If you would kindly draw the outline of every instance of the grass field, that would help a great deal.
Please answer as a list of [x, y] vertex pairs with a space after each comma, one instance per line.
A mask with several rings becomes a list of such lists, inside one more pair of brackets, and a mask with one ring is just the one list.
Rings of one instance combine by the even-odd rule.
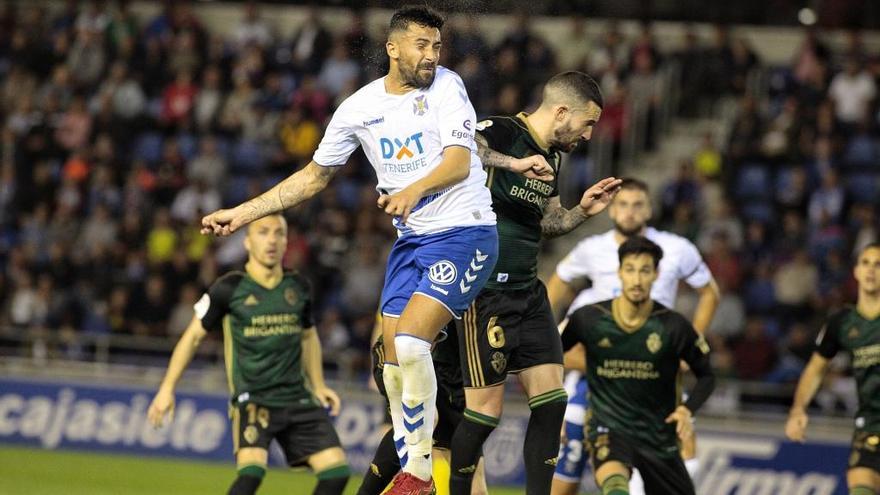
[[[48, 451], [36, 449], [1, 446], [0, 454], [0, 495], [196, 495], [225, 494], [235, 474], [232, 464], [197, 462], [182, 460], [74, 452]], [[268, 473], [259, 491], [259, 495], [310, 495], [315, 484], [315, 478], [308, 472], [280, 470], [274, 469]], [[491, 488], [491, 495], [514, 495], [523, 491], [513, 489]], [[350, 480], [346, 494], [355, 494], [360, 481], [359, 477]]]

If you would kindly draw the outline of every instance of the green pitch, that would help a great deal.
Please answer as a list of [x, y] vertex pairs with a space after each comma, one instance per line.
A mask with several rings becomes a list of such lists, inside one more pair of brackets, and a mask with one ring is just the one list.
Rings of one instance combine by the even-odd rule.
[[[74, 452], [49, 451], [0, 445], [0, 494], [31, 495], [172, 495], [187, 494], [202, 495], [225, 494], [235, 475], [232, 464], [197, 462], [182, 460]], [[310, 495], [314, 487], [316, 479], [308, 472], [273, 469], [268, 473], [258, 493], [262, 495]], [[519, 490], [492, 487], [491, 495], [510, 495], [523, 493]], [[346, 494], [355, 494], [360, 478], [350, 480]]]

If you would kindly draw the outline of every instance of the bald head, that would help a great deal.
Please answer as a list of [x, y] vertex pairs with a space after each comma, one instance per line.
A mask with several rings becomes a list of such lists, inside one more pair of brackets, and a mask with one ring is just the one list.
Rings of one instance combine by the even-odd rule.
[[545, 84], [542, 96], [542, 106], [552, 107], [559, 105], [571, 108], [585, 108], [591, 101], [601, 110], [604, 102], [600, 89], [595, 80], [588, 75], [577, 71], [567, 71], [556, 75]]

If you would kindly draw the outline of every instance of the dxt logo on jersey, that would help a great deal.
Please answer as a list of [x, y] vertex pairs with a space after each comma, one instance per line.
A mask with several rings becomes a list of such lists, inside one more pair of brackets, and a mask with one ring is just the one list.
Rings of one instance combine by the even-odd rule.
[[390, 138], [380, 138], [380, 143], [383, 159], [389, 159], [393, 157], [399, 160], [415, 157], [414, 148], [418, 154], [422, 154], [424, 150], [421, 142], [422, 132], [418, 132], [402, 140], [399, 138], [388, 139]]

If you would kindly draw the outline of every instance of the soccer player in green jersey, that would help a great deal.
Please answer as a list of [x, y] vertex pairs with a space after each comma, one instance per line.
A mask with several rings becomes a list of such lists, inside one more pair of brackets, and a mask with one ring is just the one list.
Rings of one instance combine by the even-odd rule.
[[803, 372], [798, 384], [792, 407], [785, 428], [786, 435], [793, 441], [803, 442], [808, 421], [806, 409], [818, 390], [831, 360], [839, 351], [844, 350], [852, 354], [852, 366], [858, 389], [859, 408], [855, 420], [855, 429], [847, 474], [847, 482], [850, 495], [875, 495], [880, 493], [880, 242], [864, 247], [860, 254], [853, 272], [858, 285], [858, 299], [855, 307], [842, 310], [829, 318], [818, 337], [815, 351]]
[[[569, 350], [580, 344], [581, 360], [586, 362], [586, 372], [590, 393], [590, 409], [587, 421], [585, 439], [597, 484], [605, 495], [627, 495], [632, 468], [637, 468], [643, 477], [646, 495], [694, 495], [695, 489], [680, 454], [680, 443], [692, 434], [692, 416], [708, 398], [714, 387], [714, 376], [709, 366], [709, 347], [685, 317], [650, 299], [651, 288], [658, 275], [657, 269], [663, 253], [657, 244], [641, 236], [628, 238], [618, 249], [622, 294], [614, 299], [583, 307], [573, 312], [563, 324], [562, 342], [564, 349]], [[686, 403], [679, 404], [678, 378], [681, 359], [687, 363], [698, 379]]]
[[223, 332], [227, 376], [231, 394], [232, 431], [238, 474], [228, 493], [232, 495], [255, 494], [266, 471], [269, 444], [273, 438], [277, 440], [291, 466], [307, 465], [317, 474], [318, 482], [313, 495], [341, 495], [346, 485], [350, 471], [338, 437], [324, 407], [330, 407], [333, 415], [338, 413], [340, 402], [336, 393], [325, 385], [322, 370], [321, 346], [311, 315], [312, 302], [308, 282], [297, 273], [284, 273], [281, 262], [287, 243], [287, 225], [284, 217], [275, 213], [250, 223], [244, 243], [249, 257], [244, 271], [234, 271], [220, 277], [194, 307], [195, 316], [175, 347], [166, 375], [148, 411], [148, 417], [153, 426], [160, 426], [165, 416], [173, 414], [175, 386], [207, 332]]
[[[542, 238], [565, 234], [606, 208], [616, 193], [621, 181], [613, 178], [604, 179], [587, 190], [577, 205], [570, 209], [561, 207], [558, 189], [558, 173], [562, 152], [570, 152], [582, 141], [589, 140], [594, 126], [600, 118], [603, 101], [598, 85], [587, 74], [571, 71], [555, 75], [545, 85], [540, 106], [534, 113], [490, 118], [477, 124], [478, 154], [488, 171], [487, 184], [491, 192], [499, 240], [498, 261], [486, 285], [459, 322], [459, 341], [467, 407], [452, 439], [450, 491], [454, 494], [470, 493], [472, 478], [482, 446], [499, 422], [502, 411], [505, 381], [509, 373], [517, 374], [528, 396], [531, 413], [524, 443], [527, 495], [548, 495], [559, 449], [557, 434], [562, 424], [567, 397], [562, 385], [562, 351], [557, 329], [544, 285], [537, 277], [537, 258]], [[553, 177], [549, 182], [520, 173], [514, 166], [517, 160], [531, 156], [540, 157], [552, 167]]]

